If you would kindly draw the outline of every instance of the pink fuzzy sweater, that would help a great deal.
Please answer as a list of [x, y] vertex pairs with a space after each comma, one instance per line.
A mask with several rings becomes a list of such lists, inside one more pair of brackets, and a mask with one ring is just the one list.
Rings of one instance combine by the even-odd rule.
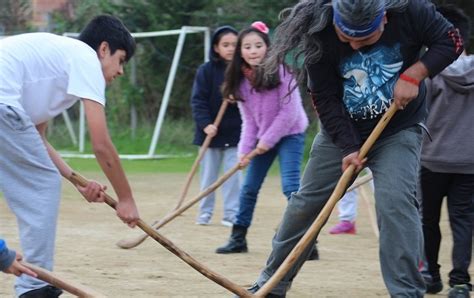
[[254, 149], [260, 140], [272, 149], [283, 137], [304, 132], [308, 125], [308, 119], [302, 105], [302, 100], [298, 87], [289, 94], [287, 93], [296, 83], [291, 73], [290, 73], [281, 66], [279, 71], [281, 84], [276, 88], [259, 92], [253, 89], [248, 79], [244, 78], [240, 86], [240, 93], [243, 100], [238, 103], [243, 122], [242, 127], [240, 141], [238, 147], [239, 154], [243, 155], [247, 154]]

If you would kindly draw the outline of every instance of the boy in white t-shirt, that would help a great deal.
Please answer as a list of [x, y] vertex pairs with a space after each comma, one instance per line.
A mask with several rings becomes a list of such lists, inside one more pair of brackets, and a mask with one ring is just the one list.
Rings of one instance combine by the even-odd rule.
[[[135, 43], [130, 33], [120, 20], [110, 15], [102, 15], [93, 19], [81, 33], [78, 40], [47, 33], [31, 33], [9, 37], [0, 41], [0, 188], [18, 221], [21, 245], [26, 261], [52, 271], [57, 218], [61, 188], [60, 174], [67, 179], [71, 177], [72, 170], [48, 142], [45, 133], [48, 120], [59, 114], [81, 98], [83, 102], [93, 149], [97, 160], [118, 196], [117, 216], [131, 227], [135, 226], [139, 217], [131, 189], [109, 135], [104, 110], [106, 85], [122, 74], [124, 65], [134, 53]], [[21, 297], [58, 297], [62, 291], [41, 281], [22, 274], [15, 283], [16, 294]], [[91, 181], [87, 187], [76, 187], [89, 202], [103, 202], [105, 186]]]

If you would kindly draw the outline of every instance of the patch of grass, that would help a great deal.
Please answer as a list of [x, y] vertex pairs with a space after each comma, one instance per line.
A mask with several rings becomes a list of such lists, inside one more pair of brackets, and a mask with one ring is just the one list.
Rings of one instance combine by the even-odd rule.
[[[196, 145], [192, 145], [192, 140], [194, 132], [194, 124], [192, 120], [184, 118], [182, 119], [172, 119], [164, 121], [161, 130], [156, 149], [155, 154], [171, 154], [175, 155], [186, 154], [193, 154], [197, 149]], [[109, 130], [112, 140], [118, 151], [122, 154], [147, 154], [150, 146], [154, 129], [154, 126], [150, 124], [142, 124], [136, 131], [133, 139], [130, 127], [123, 125], [113, 125], [109, 126]], [[48, 133], [48, 139], [53, 146], [59, 151], [78, 152], [78, 147], [73, 145], [66, 127], [62, 120], [58, 119]], [[92, 148], [86, 133], [85, 153], [92, 154]], [[73, 123], [74, 128], [78, 127], [78, 123]]]
[[[169, 120], [164, 123], [158, 144], [156, 154], [164, 155], [181, 156], [167, 158], [148, 160], [122, 160], [122, 165], [127, 173], [188, 173], [197, 155], [198, 147], [191, 144], [193, 135], [193, 122], [189, 119], [182, 119], [180, 120]], [[127, 128], [121, 130], [113, 127], [110, 129], [113, 141], [119, 152], [125, 154], [144, 154], [148, 152], [148, 148], [152, 137], [153, 129], [151, 126], [146, 128], [144, 127], [138, 130], [135, 139], [132, 140], [130, 136], [130, 130]], [[54, 130], [55, 133], [49, 137], [51, 143], [60, 150], [71, 151], [78, 151], [71, 144], [65, 126], [55, 125]], [[80, 172], [90, 172], [101, 171], [100, 167], [95, 159], [69, 158], [65, 161], [74, 169]], [[306, 133], [303, 167], [306, 163], [313, 139], [319, 129], [315, 120], [312, 122]], [[270, 170], [270, 175], [279, 175], [279, 167], [278, 162], [275, 162]], [[86, 153], [92, 153], [90, 144], [86, 142]]]
[[[190, 170], [196, 156], [185, 156], [187, 157], [169, 158], [146, 160], [122, 160], [122, 166], [127, 173], [182, 173], [187, 172]], [[95, 159], [67, 158], [66, 161], [73, 169], [79, 172], [100, 172], [101, 168]]]

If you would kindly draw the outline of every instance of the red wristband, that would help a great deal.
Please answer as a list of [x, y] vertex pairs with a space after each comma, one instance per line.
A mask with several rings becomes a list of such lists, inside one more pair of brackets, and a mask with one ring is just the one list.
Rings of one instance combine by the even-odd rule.
[[399, 78], [414, 85], [419, 86], [420, 82], [420, 81], [416, 79], [404, 74], [405, 73], [401, 73]]

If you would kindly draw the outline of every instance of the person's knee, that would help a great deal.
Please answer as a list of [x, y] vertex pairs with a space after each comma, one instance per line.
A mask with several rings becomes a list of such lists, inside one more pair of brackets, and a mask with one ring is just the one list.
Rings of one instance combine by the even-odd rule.
[[244, 185], [241, 190], [242, 196], [246, 198], [256, 198], [259, 192], [259, 189], [251, 185]]
[[312, 197], [311, 197], [306, 194], [299, 192], [293, 192], [290, 197], [287, 209], [288, 212], [293, 212], [297, 216], [302, 218], [307, 216], [311, 216], [315, 214], [318, 214], [324, 205], [325, 201], [323, 202], [316, 200]]

